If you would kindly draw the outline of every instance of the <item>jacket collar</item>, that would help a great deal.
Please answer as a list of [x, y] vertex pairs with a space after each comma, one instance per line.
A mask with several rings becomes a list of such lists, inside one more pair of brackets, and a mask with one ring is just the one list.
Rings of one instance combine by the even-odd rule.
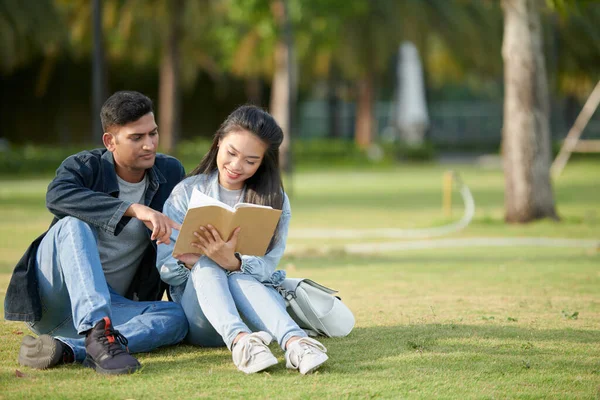
[[[119, 193], [119, 188], [113, 154], [109, 151], [105, 149], [101, 157], [102, 163], [102, 168], [104, 173], [106, 190], [107, 193], [112, 194]], [[146, 170], [149, 178], [149, 186], [156, 188], [161, 184], [167, 183], [166, 179], [155, 163], [151, 168]]]

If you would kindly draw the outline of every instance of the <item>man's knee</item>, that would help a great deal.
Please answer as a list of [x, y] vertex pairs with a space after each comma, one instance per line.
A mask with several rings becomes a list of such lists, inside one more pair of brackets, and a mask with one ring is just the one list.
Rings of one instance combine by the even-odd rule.
[[62, 234], [75, 234], [79, 235], [92, 236], [97, 240], [97, 232], [92, 226], [85, 222], [77, 218], [71, 216], [67, 216], [59, 220], [53, 227], [57, 233], [59, 232]]
[[88, 224], [80, 219], [77, 218], [72, 216], [67, 216], [62, 218], [57, 221], [56, 225], [61, 226], [70, 225], [80, 227], [89, 227], [89, 224]]
[[186, 317], [184, 311], [182, 307], [179, 303], [173, 302], [167, 302], [165, 301], [166, 306], [170, 308], [170, 312], [173, 317], [174, 318], [180, 321], [186, 321]]

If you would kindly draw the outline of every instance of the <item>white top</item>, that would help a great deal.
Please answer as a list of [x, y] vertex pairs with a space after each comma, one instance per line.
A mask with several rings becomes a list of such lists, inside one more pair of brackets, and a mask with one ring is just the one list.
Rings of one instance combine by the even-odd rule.
[[240, 198], [242, 194], [243, 189], [231, 190], [227, 189], [219, 184], [219, 200], [224, 203], [233, 208], [241, 199]]

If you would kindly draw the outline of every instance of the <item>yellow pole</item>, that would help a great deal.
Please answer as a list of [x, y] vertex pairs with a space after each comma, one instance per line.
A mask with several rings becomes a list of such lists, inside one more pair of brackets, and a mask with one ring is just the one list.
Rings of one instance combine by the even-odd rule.
[[445, 171], [443, 178], [443, 208], [444, 216], [451, 217], [452, 213], [452, 194], [453, 178], [454, 174], [453, 171]]

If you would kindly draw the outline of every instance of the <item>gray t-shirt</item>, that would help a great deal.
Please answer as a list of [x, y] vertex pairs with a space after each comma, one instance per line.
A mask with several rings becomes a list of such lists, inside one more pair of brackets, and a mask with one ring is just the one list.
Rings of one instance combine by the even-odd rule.
[[230, 207], [234, 207], [237, 203], [241, 201], [240, 197], [241, 197], [243, 189], [234, 190], [230, 190], [225, 188], [219, 184], [219, 195], [220, 201], [230, 206]]
[[[144, 252], [149, 243], [149, 235], [143, 222], [135, 218], [131, 218], [118, 236], [102, 231], [98, 231], [98, 244], [100, 259], [107, 282], [120, 296], [125, 294], [138, 267]], [[143, 203], [143, 198], [147, 185], [147, 175], [140, 183], [128, 183], [117, 176], [119, 187], [119, 198], [134, 203]]]

